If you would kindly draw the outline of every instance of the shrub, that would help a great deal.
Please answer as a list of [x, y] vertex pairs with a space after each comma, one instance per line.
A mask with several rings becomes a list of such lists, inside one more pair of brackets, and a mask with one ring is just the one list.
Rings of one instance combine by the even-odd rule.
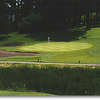
[[35, 13], [31, 14], [30, 16], [23, 18], [22, 22], [20, 22], [19, 29], [20, 32], [37, 32], [41, 30], [41, 26], [42, 16], [41, 18], [40, 14], [33, 14]]
[[73, 68], [67, 66], [65, 67], [56, 67], [52, 65], [29, 65], [31, 64], [24, 65], [18, 64], [14, 64], [8, 67], [0, 67], [0, 89], [12, 89], [16, 90], [20, 89], [34, 90], [39, 91], [43, 92], [42, 91], [56, 94], [61, 95], [96, 95], [100, 93], [100, 69], [98, 68], [79, 68], [81, 67]]

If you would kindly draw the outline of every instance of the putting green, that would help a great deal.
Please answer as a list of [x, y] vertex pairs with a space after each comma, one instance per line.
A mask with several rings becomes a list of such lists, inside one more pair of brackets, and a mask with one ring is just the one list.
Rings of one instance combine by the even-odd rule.
[[[78, 40], [67, 42], [58, 42], [50, 41], [50, 43], [47, 42], [49, 41], [38, 41], [32, 38], [31, 38], [27, 35], [24, 36], [23, 34], [14, 33], [8, 34], [9, 38], [5, 41], [0, 41], [0, 49], [7, 51], [11, 51], [29, 52], [39, 52], [40, 54], [41, 61], [46, 62], [56, 62], [73, 63], [77, 63], [80, 59], [81, 63], [91, 63], [100, 64], [100, 28], [91, 28], [91, 30], [89, 30], [83, 35], [87, 38], [82, 38], [82, 37]], [[2, 60], [5, 61], [34, 61], [34, 57], [23, 57], [17, 56], [19, 57], [14, 56], [16, 57], [8, 57], [0, 58], [1, 62]], [[14, 43], [17, 42], [22, 42], [25, 44], [22, 46], [13, 46], [15, 47], [9, 46], [2, 46], [2, 44], [9, 43]], [[4, 33], [3, 35], [5, 36]]]
[[23, 46], [19, 48], [20, 50], [29, 51], [44, 52], [66, 52], [78, 50], [87, 49], [93, 47], [93, 45], [88, 43], [73, 42], [49, 42], [51, 43], [45, 42], [41, 42], [43, 43], [37, 43], [33, 45], [27, 46]]

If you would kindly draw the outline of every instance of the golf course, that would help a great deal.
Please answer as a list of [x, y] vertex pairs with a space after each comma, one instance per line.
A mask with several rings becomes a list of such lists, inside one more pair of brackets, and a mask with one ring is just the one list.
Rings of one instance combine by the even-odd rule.
[[[99, 27], [97, 28], [93, 28], [89, 29], [85, 34], [84, 32], [84, 36], [79, 37], [79, 39], [71, 41], [60, 41], [58, 42], [50, 40], [50, 42], [46, 41], [41, 41], [37, 40], [33, 37], [28, 36], [28, 34], [27, 34], [9, 33], [5, 35], [4, 34], [1, 36], [5, 38], [1, 40], [0, 41], [0, 50], [11, 52], [25, 52], [37, 54], [38, 55], [32, 55], [32, 54], [25, 56], [16, 55], [14, 56], [9, 55], [8, 57], [2, 57], [1, 56], [0, 61], [33, 61], [33, 62], [38, 60], [35, 58], [39, 57], [41, 62], [57, 62], [75, 64], [73, 63], [77, 64], [79, 60], [81, 64], [100, 64], [100, 45], [99, 47], [100, 41], [100, 29]], [[13, 44], [15, 45], [10, 45]]]
[[100, 95], [100, 0], [0, 0], [0, 96], [61, 96], [84, 95], [96, 95], [94, 96]]

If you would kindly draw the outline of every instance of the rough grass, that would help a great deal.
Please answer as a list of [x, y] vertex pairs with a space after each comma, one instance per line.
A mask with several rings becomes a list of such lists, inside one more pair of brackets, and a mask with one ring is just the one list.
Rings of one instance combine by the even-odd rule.
[[[46, 62], [56, 62], [73, 63], [78, 63], [79, 59], [81, 63], [100, 63], [100, 45], [99, 47], [100, 41], [100, 28], [93, 28], [89, 30], [85, 33], [86, 37], [85, 35], [86, 38], [80, 38], [79, 40], [68, 42], [56, 42], [52, 41], [49, 43], [46, 41], [36, 41], [33, 37], [33, 39], [24, 34], [25, 35], [21, 34], [21, 35], [16, 33], [8, 34], [9, 37], [8, 40], [6, 40], [0, 41], [0, 44], [7, 43], [18, 42], [22, 42], [26, 43], [22, 46], [10, 47], [5, 46], [1, 46], [0, 48], [8, 51], [12, 51], [31, 52], [38, 52], [40, 53], [41, 61]], [[17, 56], [17, 60], [16, 57], [8, 57], [10, 58], [5, 58], [1, 59], [0, 57], [0, 60], [7, 60], [12, 59], [16, 61], [18, 60], [19, 61]], [[32, 59], [34, 58], [30, 57], [22, 57], [23, 61], [33, 61]], [[21, 57], [19, 57], [20, 61], [21, 59]]]
[[[80, 66], [75, 65], [71, 66], [65, 65], [45, 65], [38, 64], [40, 65], [34, 64], [0, 64], [0, 87], [1, 91], [0, 91], [2, 95], [13, 95], [11, 96], [17, 95], [15, 96], [26, 95], [28, 96], [33, 95], [46, 95], [46, 93], [51, 95], [53, 94], [58, 95], [100, 95], [100, 66], [88, 66], [84, 65]], [[32, 91], [38, 91], [38, 93], [32, 93]], [[7, 90], [14, 90], [12, 91], [5, 91]], [[39, 92], [44, 94], [39, 94], [38, 94]], [[6, 90], [4, 91], [2, 93], [2, 90]], [[6, 92], [7, 94], [4, 93]]]

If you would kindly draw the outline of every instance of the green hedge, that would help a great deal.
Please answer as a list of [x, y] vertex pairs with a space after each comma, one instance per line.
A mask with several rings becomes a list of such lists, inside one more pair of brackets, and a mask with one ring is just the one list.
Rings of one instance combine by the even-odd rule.
[[51, 65], [35, 65], [25, 64], [14, 64], [7, 67], [0, 67], [0, 89], [12, 89], [17, 91], [18, 90], [24, 90], [22, 89], [29, 90], [34, 90], [38, 91], [51, 93], [59, 95], [99, 95], [100, 93], [100, 69], [98, 68], [93, 67], [89, 68], [88, 67], [84, 68], [78, 67], [70, 67], [66, 66], [62, 67], [58, 67]]

